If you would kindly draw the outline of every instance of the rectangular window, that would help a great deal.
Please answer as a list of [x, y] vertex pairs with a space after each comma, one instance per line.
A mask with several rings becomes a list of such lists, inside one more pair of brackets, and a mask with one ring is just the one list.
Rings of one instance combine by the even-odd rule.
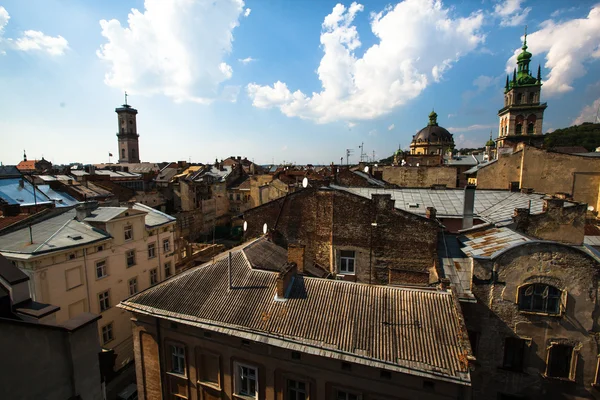
[[526, 345], [527, 341], [520, 338], [510, 337], [505, 339], [504, 352], [503, 368], [509, 369], [515, 371], [522, 371], [523, 367], [524, 357]]
[[150, 285], [155, 285], [158, 281], [157, 269], [156, 268], [150, 270]]
[[125, 225], [124, 230], [124, 240], [127, 241], [133, 240], [133, 229], [131, 225]]
[[113, 325], [114, 324], [110, 323], [102, 327], [102, 336], [103, 344], [106, 344], [114, 339], [113, 332]]
[[355, 270], [355, 251], [343, 250], [340, 253], [340, 273], [345, 274], [354, 274]]
[[106, 261], [107, 260], [101, 260], [103, 261], [98, 261], [96, 264], [96, 275], [97, 279], [99, 279], [107, 276]]
[[104, 250], [104, 245], [101, 245], [97, 247], [97, 251], [100, 252]]
[[468, 335], [472, 351], [473, 356], [477, 357], [479, 341], [480, 333], [478, 332], [472, 331], [468, 331]]
[[163, 249], [165, 253], [169, 252], [170, 250], [170, 239], [164, 239], [163, 242]]
[[171, 262], [166, 262], [164, 266], [165, 274], [165, 278], [167, 278], [171, 276]]
[[236, 200], [239, 201], [240, 201], [241, 198], [239, 193], [237, 193], [236, 196]]
[[137, 282], [137, 277], [133, 277], [135, 278], [130, 279], [128, 285], [129, 283], [129, 294], [130, 296], [136, 293], [137, 293], [138, 289]]
[[153, 243], [149, 244], [148, 243], [147, 249], [148, 247], [148, 259], [151, 259], [156, 257], [155, 248], [155, 244]]
[[573, 346], [565, 344], [552, 344], [548, 350], [547, 363], [546, 376], [555, 378], [559, 378], [573, 380], [575, 379], [575, 372], [577, 360], [577, 352]]
[[258, 398], [258, 377], [257, 368], [251, 366], [240, 364], [236, 364], [236, 368], [235, 372], [236, 376], [236, 381], [235, 393], [242, 396], [247, 396], [253, 398]]
[[212, 354], [203, 353], [199, 355], [199, 357], [200, 375], [199, 377], [202, 382], [210, 384], [213, 387], [220, 388], [220, 359], [218, 355]]
[[110, 308], [110, 302], [109, 291], [105, 291], [98, 294], [99, 306], [100, 312], [106, 311], [106, 310]]
[[126, 256], [127, 266], [128, 268], [133, 266], [136, 264], [135, 255], [135, 250], [130, 250], [126, 252]]
[[171, 345], [171, 372], [178, 374], [185, 375], [186, 368], [185, 357], [185, 351], [184, 347], [177, 345]]
[[305, 400], [309, 398], [308, 384], [304, 381], [293, 380], [291, 379], [287, 379], [286, 386], [286, 395], [285, 400]]
[[361, 400], [361, 395], [357, 393], [344, 390], [340, 390], [339, 389], [335, 390], [335, 400]]

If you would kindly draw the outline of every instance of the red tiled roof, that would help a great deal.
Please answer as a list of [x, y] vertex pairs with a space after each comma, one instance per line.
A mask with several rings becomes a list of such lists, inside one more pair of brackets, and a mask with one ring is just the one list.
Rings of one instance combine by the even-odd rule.
[[17, 166], [17, 169], [22, 170], [34, 170], [36, 169], [35, 164], [38, 161], [36, 160], [29, 160], [25, 161], [21, 161]]

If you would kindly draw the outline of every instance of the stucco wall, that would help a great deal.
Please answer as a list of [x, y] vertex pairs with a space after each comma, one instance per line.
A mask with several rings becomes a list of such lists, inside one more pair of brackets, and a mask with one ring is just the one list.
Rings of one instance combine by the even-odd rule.
[[399, 166], [385, 166], [376, 169], [376, 171], [383, 171], [382, 177], [384, 181], [403, 187], [430, 187], [436, 184], [446, 185], [449, 188], [456, 188], [457, 170], [455, 167], [433, 167], [421, 166], [417, 167]]

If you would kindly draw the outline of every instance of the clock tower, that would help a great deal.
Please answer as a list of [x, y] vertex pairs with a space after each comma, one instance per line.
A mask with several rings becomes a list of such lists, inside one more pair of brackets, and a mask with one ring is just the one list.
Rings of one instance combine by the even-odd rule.
[[139, 148], [136, 118], [138, 111], [127, 104], [127, 93], [125, 93], [125, 104], [115, 109], [118, 116], [118, 131], [117, 135], [118, 139], [118, 146], [119, 150], [118, 159], [118, 163], [140, 163], [139, 152]]
[[542, 82], [541, 77], [541, 69], [538, 65], [537, 77], [533, 77], [529, 68], [532, 55], [527, 49], [527, 32], [525, 36], [522, 52], [517, 57], [517, 68], [513, 71], [512, 81], [507, 75], [504, 96], [504, 107], [498, 111], [499, 121], [499, 134], [496, 140], [498, 152], [502, 147], [512, 147], [521, 142], [540, 147], [543, 143], [542, 123], [544, 111], [547, 107], [547, 103], [541, 103], [540, 99]]

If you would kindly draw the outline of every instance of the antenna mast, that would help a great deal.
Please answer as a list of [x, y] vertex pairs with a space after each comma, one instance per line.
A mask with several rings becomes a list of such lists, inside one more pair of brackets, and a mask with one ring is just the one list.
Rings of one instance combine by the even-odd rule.
[[360, 162], [363, 162], [366, 157], [367, 159], [367, 156], [365, 152], [364, 151], [364, 142], [361, 142], [361, 145], [358, 146], [360, 150]]
[[349, 165], [349, 158], [352, 153], [353, 153], [353, 149], [346, 149], [346, 164]]

